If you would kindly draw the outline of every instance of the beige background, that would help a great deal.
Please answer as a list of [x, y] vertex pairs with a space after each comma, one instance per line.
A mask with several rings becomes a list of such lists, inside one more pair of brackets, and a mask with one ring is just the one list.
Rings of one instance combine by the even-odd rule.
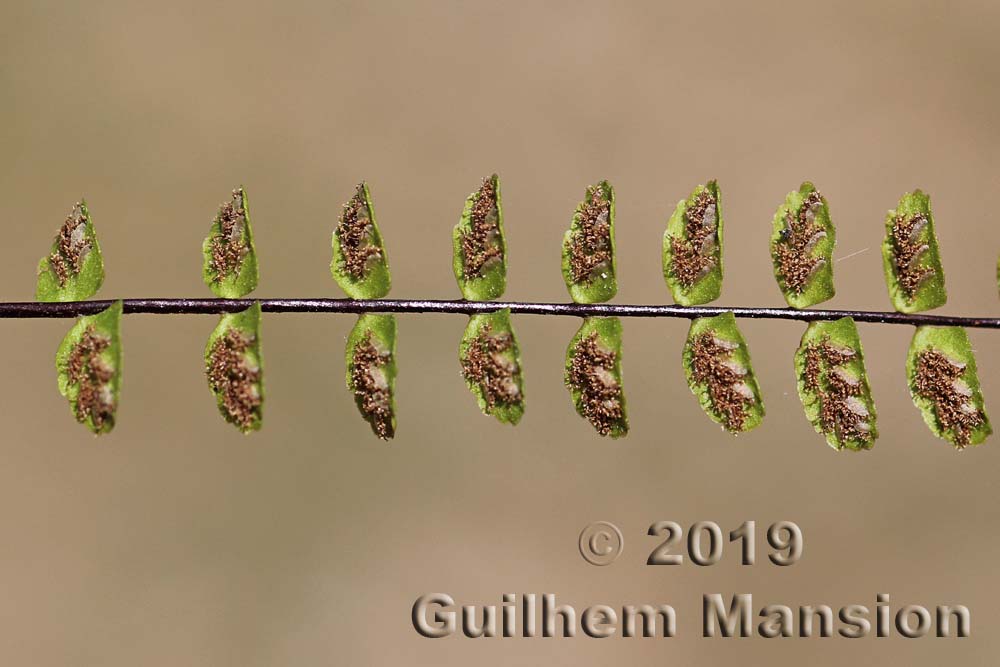
[[[998, 651], [996, 441], [960, 455], [930, 435], [908, 398], [902, 368], [911, 331], [903, 327], [861, 327], [884, 434], [871, 454], [836, 454], [806, 424], [796, 395], [790, 358], [804, 326], [790, 322], [745, 322], [769, 415], [757, 431], [734, 440], [706, 419], [685, 387], [679, 361], [686, 321], [627, 320], [625, 376], [634, 432], [623, 442], [603, 441], [574, 413], [562, 383], [563, 349], [578, 325], [572, 319], [518, 317], [530, 405], [515, 430], [480, 415], [459, 374], [456, 351], [465, 320], [460, 316], [405, 316], [400, 318], [399, 436], [389, 447], [373, 439], [343, 385], [343, 346], [352, 316], [270, 315], [264, 321], [268, 398], [264, 432], [245, 438], [219, 419], [202, 374], [202, 350], [215, 318], [131, 316], [124, 323], [127, 374], [119, 424], [113, 435], [96, 441], [74, 422], [55, 386], [52, 356], [70, 321], [1, 321], [3, 430], [0, 472], [0, 661], [10, 665], [603, 664], [814, 664], [987, 664]], [[781, 306], [766, 250], [770, 218], [785, 193], [809, 177], [828, 196], [839, 231], [836, 308], [887, 309], [878, 250], [884, 213], [907, 188], [923, 187], [933, 194], [953, 314], [996, 314], [999, 229], [995, 221], [1000, 8], [982, 2], [538, 4], [150, 3], [4, 3], [0, 11], [0, 190], [3, 200], [0, 299], [31, 299], [35, 263], [77, 197], [89, 198], [108, 264], [103, 297], [208, 296], [200, 277], [200, 244], [218, 204], [242, 181], [251, 195], [262, 273], [260, 297], [340, 296], [327, 268], [336, 211], [362, 177], [371, 185], [394, 272], [396, 297], [456, 297], [449, 236], [467, 194], [494, 169], [502, 174], [510, 251], [510, 299], [566, 300], [558, 266], [559, 240], [586, 183], [608, 177], [618, 190], [621, 303], [668, 302], [658, 250], [666, 216], [694, 184], [716, 176], [725, 188], [728, 272], [721, 304]], [[426, 640], [410, 627], [410, 606], [419, 594], [447, 591], [463, 602], [498, 603], [502, 592], [553, 592], [573, 604], [671, 602], [681, 617], [677, 640]], [[699, 638], [700, 595], [752, 591], [758, 603], [867, 604], [884, 591], [897, 603], [964, 603], [973, 610], [973, 637], [966, 640], [707, 640]], [[643, 566], [653, 542], [644, 529], [658, 519], [718, 521], [728, 531], [744, 521], [796, 520], [806, 532], [806, 554], [795, 568], [739, 567], [734, 550], [715, 568]], [[625, 531], [626, 554], [608, 569], [588, 566], [575, 551], [579, 529], [597, 519], [614, 520]], [[987, 401], [1000, 409], [1000, 333], [973, 330]]]

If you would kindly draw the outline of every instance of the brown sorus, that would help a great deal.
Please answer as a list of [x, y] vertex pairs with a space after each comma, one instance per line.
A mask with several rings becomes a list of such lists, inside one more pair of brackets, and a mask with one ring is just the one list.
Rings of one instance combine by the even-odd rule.
[[379, 369], [390, 362], [392, 355], [388, 352], [381, 352], [372, 341], [373, 332], [368, 330], [363, 339], [356, 344], [353, 353], [351, 367], [351, 385], [362, 413], [371, 423], [374, 431], [379, 438], [386, 440], [393, 437], [394, 431], [392, 422], [393, 416], [390, 390], [384, 374]]
[[89, 326], [69, 353], [66, 370], [68, 382], [77, 385], [78, 392], [74, 406], [75, 416], [80, 423], [85, 422], [89, 418], [95, 430], [100, 431], [105, 424], [113, 419], [115, 408], [114, 398], [110, 383], [114, 376], [114, 369], [100, 356], [111, 344], [110, 338], [97, 333], [93, 326]]
[[368, 273], [369, 258], [382, 256], [381, 249], [372, 244], [372, 228], [364, 192], [364, 183], [358, 186], [353, 197], [344, 206], [339, 221], [337, 232], [343, 256], [344, 270], [355, 279], [361, 279]]
[[[717, 203], [711, 192], [706, 188], [699, 193], [693, 204], [685, 210], [685, 229], [684, 238], [671, 236], [670, 240], [672, 257], [670, 269], [677, 281], [685, 288], [689, 288], [712, 269], [716, 262], [714, 253], [717, 243], [718, 218]], [[714, 212], [709, 225], [705, 224], [706, 216], [709, 212], [710, 208]]]
[[715, 413], [722, 421], [727, 430], [734, 431], [742, 430], [748, 415], [748, 408], [755, 403], [751, 389], [743, 380], [748, 371], [732, 360], [733, 349], [724, 341], [717, 339], [713, 331], [706, 331], [696, 337], [691, 347], [691, 375], [695, 382], [706, 385]]
[[822, 204], [822, 197], [818, 191], [813, 191], [804, 200], [796, 212], [786, 211], [785, 226], [775, 247], [775, 255], [780, 276], [787, 289], [796, 294], [800, 294], [805, 290], [812, 275], [825, 263], [825, 259], [812, 256], [812, 251], [816, 243], [827, 234], [822, 225], [815, 222], [815, 212]]
[[260, 417], [260, 409], [262, 400], [258, 384], [261, 376], [260, 369], [248, 363], [245, 353], [253, 346], [253, 336], [232, 328], [214, 341], [209, 354], [207, 372], [211, 388], [221, 399], [223, 407], [229, 419], [243, 430], [249, 430]]
[[213, 282], [221, 282], [229, 275], [238, 271], [243, 260], [250, 249], [246, 241], [246, 219], [243, 204], [243, 188], [233, 189], [232, 200], [221, 205], [218, 217], [219, 230], [211, 239], [211, 269], [213, 273]]
[[86, 219], [84, 215], [81, 203], [77, 203], [60, 228], [57, 240], [57, 247], [49, 256], [49, 262], [60, 286], [64, 287], [69, 279], [78, 275], [82, 269], [83, 261], [91, 247], [91, 243], [85, 232]]
[[470, 343], [462, 360], [462, 368], [465, 379], [479, 387], [489, 410], [500, 404], [504, 406], [519, 403], [521, 399], [521, 392], [519, 386], [521, 372], [519, 364], [503, 355], [513, 349], [513, 337], [506, 332], [494, 334], [491, 327], [486, 325]]
[[[854, 350], [833, 345], [827, 337], [820, 341], [811, 343], [805, 348], [804, 387], [817, 396], [820, 403], [820, 425], [825, 433], [834, 433], [842, 440], [851, 440], [867, 443], [872, 441], [872, 435], [868, 422], [868, 409], [855, 398], [863, 394], [862, 380], [851, 378], [835, 370], [857, 357]], [[823, 379], [827, 382], [824, 388]]]
[[503, 259], [503, 249], [499, 236], [499, 216], [493, 179], [485, 178], [474, 199], [470, 215], [469, 229], [461, 231], [461, 243], [463, 258], [463, 275], [467, 280], [482, 277], [485, 266], [492, 261]]
[[592, 282], [594, 273], [602, 267], [610, 265], [611, 255], [610, 201], [605, 195], [604, 189], [599, 185], [587, 187], [587, 195], [578, 212], [578, 229], [571, 235], [569, 262], [572, 278], [575, 284], [588, 284]]
[[912, 385], [917, 395], [933, 403], [935, 415], [941, 429], [952, 433], [956, 447], [963, 448], [969, 444], [972, 432], [985, 423], [985, 415], [977, 408], [971, 398], [972, 391], [962, 378], [966, 369], [965, 365], [957, 363], [941, 352], [931, 347], [919, 353]]
[[908, 217], [901, 215], [895, 217], [892, 228], [892, 243], [897, 282], [907, 299], [913, 301], [923, 283], [935, 273], [934, 269], [921, 263], [920, 258], [929, 247], [925, 244], [920, 244], [919, 239], [922, 230], [929, 222], [924, 214], [916, 214]]
[[571, 362], [567, 380], [569, 386], [580, 393], [580, 403], [583, 414], [601, 435], [608, 435], [624, 415], [622, 404], [622, 392], [620, 384], [614, 376], [614, 366], [617, 356], [615, 352], [605, 349], [600, 345], [597, 332], [592, 332], [589, 336], [582, 338], [575, 346], [571, 356]]

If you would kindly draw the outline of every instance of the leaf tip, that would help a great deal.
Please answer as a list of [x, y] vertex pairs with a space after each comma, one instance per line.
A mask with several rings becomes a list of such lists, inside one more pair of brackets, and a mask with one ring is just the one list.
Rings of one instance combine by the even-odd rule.
[[524, 410], [523, 376], [518, 341], [510, 320], [509, 310], [505, 309], [491, 313], [471, 315], [460, 345], [459, 356], [463, 376], [468, 387], [475, 397], [483, 414], [494, 417], [502, 423], [516, 425], [522, 417]]
[[615, 438], [623, 437], [628, 433], [629, 424], [621, 371], [622, 331], [620, 320], [615, 317], [587, 317], [567, 348], [564, 381], [571, 394], [578, 414], [587, 419], [599, 435]]
[[207, 286], [218, 296], [224, 298], [242, 298], [256, 289], [259, 279], [259, 271], [252, 231], [250, 209], [246, 190], [241, 185], [233, 189], [229, 200], [221, 204], [210, 228], [209, 234], [203, 243], [203, 279]]
[[353, 393], [357, 407], [361, 415], [369, 424], [374, 434], [383, 441], [394, 437], [396, 429], [395, 382], [397, 372], [395, 355], [396, 343], [396, 320], [392, 314], [361, 314], [348, 337], [345, 353], [347, 370], [346, 381], [348, 389]]
[[712, 180], [694, 188], [688, 198], [679, 201], [668, 221], [663, 237], [662, 261], [664, 278], [675, 302], [685, 306], [699, 305], [713, 301], [721, 294], [723, 274], [722, 248], [723, 236], [723, 220], [720, 190], [716, 181]]
[[487, 301], [500, 297], [506, 289], [507, 257], [507, 248], [503, 220], [503, 209], [500, 191], [499, 177], [495, 174], [482, 179], [480, 188], [468, 196], [459, 222], [453, 229], [453, 270], [464, 299], [472, 301]]
[[584, 199], [577, 206], [572, 217], [570, 228], [563, 236], [562, 269], [565, 283], [572, 299], [577, 303], [597, 303], [610, 300], [617, 292], [617, 268], [615, 248], [615, 204], [614, 189], [606, 179], [586, 188]]
[[246, 434], [260, 429], [262, 425], [264, 395], [263, 366], [260, 342], [261, 305], [256, 300], [250, 307], [242, 311], [223, 315], [208, 341], [205, 353], [205, 368], [209, 386], [217, 401], [218, 410], [225, 420]]

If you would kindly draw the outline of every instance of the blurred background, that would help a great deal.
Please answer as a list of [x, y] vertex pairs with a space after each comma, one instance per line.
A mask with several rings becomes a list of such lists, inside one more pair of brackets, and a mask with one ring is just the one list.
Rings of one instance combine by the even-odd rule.
[[[986, 664], [999, 652], [997, 586], [997, 438], [963, 454], [931, 436], [909, 399], [903, 369], [910, 328], [860, 325], [883, 433], [871, 453], [836, 453], [807, 424], [795, 391], [792, 356], [805, 325], [778, 321], [743, 322], [769, 413], [757, 431], [733, 439], [703, 415], [686, 387], [679, 362], [687, 321], [625, 320], [624, 374], [633, 432], [624, 441], [603, 440], [574, 412], [562, 381], [563, 350], [579, 324], [570, 318], [517, 317], [529, 402], [521, 426], [508, 428], [480, 414], [461, 377], [457, 354], [464, 316], [400, 316], [397, 438], [388, 446], [373, 437], [344, 385], [343, 349], [353, 316], [268, 315], [263, 319], [268, 398], [263, 431], [246, 438], [219, 418], [203, 374], [202, 350], [216, 317], [127, 316], [124, 392], [116, 431], [97, 441], [75, 422], [56, 388], [53, 355], [71, 320], [0, 321], [3, 362], [0, 488], [0, 655], [6, 664], [63, 665], [577, 664], [796, 664], [835, 665], [895, 659], [911, 665]], [[88, 198], [107, 262], [102, 298], [210, 296], [201, 279], [200, 245], [218, 205], [242, 182], [252, 201], [263, 297], [337, 297], [328, 243], [340, 206], [360, 179], [369, 181], [394, 275], [393, 298], [457, 298], [449, 239], [467, 194], [494, 170], [502, 176], [510, 259], [509, 299], [566, 301], [559, 265], [560, 239], [587, 184], [606, 177], [617, 187], [620, 303], [669, 303], [658, 256], [666, 218], [695, 184], [717, 177], [726, 195], [726, 281], [720, 304], [783, 306], [768, 256], [769, 221], [786, 194], [808, 178], [827, 196], [838, 231], [835, 308], [889, 309], [879, 254], [885, 211], [916, 186], [932, 194], [953, 315], [996, 315], [1000, 228], [995, 219], [1000, 6], [993, 2], [426, 3], [260, 2], [238, 3], [4, 3], [0, 8], [0, 189], [5, 209], [0, 253], [0, 299], [31, 300], [37, 263], [75, 200]], [[669, 602], [679, 611], [676, 640], [427, 640], [413, 631], [409, 609], [418, 595], [439, 590], [464, 603], [499, 604], [503, 592], [551, 592], [573, 605]], [[754, 592], [756, 603], [874, 605], [877, 591], [891, 594], [894, 605], [963, 603], [972, 610], [973, 638], [905, 640], [815, 641], [707, 640], [700, 637], [701, 594]], [[733, 547], [715, 567], [647, 567], [649, 523], [715, 521], [728, 531], [745, 522], [797, 521], [806, 536], [803, 560], [789, 569], [763, 562], [743, 568]], [[579, 530], [599, 518], [616, 522], [625, 535], [625, 554], [611, 567], [593, 568], [576, 552]], [[988, 407], [1000, 408], [1000, 333], [973, 330]]]

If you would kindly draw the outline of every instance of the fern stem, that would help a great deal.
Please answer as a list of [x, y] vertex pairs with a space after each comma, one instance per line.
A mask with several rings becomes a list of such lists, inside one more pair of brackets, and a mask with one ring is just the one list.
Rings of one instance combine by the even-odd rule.
[[[953, 326], [1000, 329], [1000, 318], [948, 316], [891, 312], [841, 310], [706, 306], [594, 304], [445, 300], [422, 300], [276, 299], [124, 299], [124, 314], [216, 314], [244, 310], [258, 300], [264, 312], [279, 313], [438, 313], [473, 314], [508, 309], [515, 314], [572, 316], [667, 317], [690, 319], [732, 312], [737, 318], [754, 319], [779, 319], [804, 321], [831, 320], [849, 316], [858, 322], [885, 324]], [[0, 318], [64, 318], [95, 314], [109, 307], [114, 300], [89, 300], [76, 302], [52, 303], [30, 302], [0, 302]]]

